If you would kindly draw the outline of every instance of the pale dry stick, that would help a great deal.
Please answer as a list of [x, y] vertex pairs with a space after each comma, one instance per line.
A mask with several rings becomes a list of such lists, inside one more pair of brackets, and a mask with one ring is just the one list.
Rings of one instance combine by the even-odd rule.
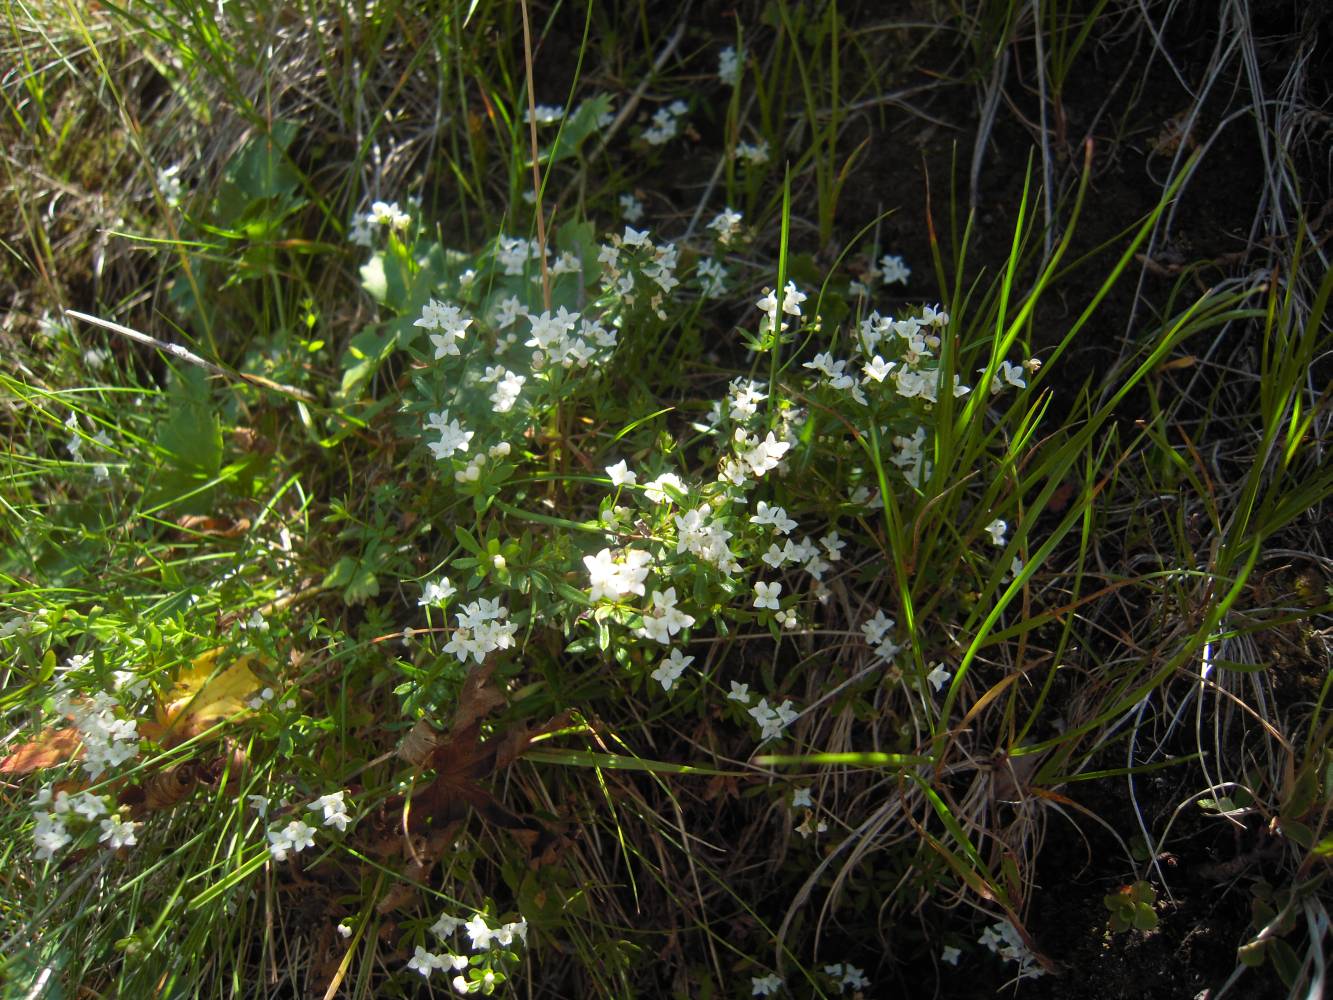
[[985, 150], [994, 126], [1010, 56], [1007, 46], [997, 58], [986, 94], [977, 130], [970, 168], [969, 185], [969, 210], [974, 213], [977, 209], [979, 198], [979, 181], [985, 155]]
[[201, 368], [213, 375], [232, 381], [244, 381], [310, 403], [318, 402], [312, 394], [300, 389], [273, 381], [258, 375], [231, 370], [197, 355], [180, 345], [167, 342], [114, 322], [74, 310], [64, 310], [65, 315], [121, 335], [135, 341], [155, 348], [180, 360]]
[[1040, 12], [1040, 0], [1031, 0], [1033, 13], [1036, 72], [1039, 92], [1040, 122], [1043, 186], [1043, 206], [1045, 217], [1043, 267], [1052, 258], [1054, 239], [1054, 215], [1053, 198], [1054, 172], [1051, 151], [1051, 141], [1047, 105], [1048, 99], [1045, 57]]
[[[701, 197], [682, 237], [684, 241], [689, 240], [692, 236], [705, 208], [715, 189], [727, 162], [728, 152], [724, 150], [718, 161], [716, 166], [705, 187]], [[742, 121], [747, 117], [757, 98], [756, 94], [751, 94], [744, 109], [739, 116]]]
[[541, 199], [542, 184], [539, 159], [531, 35], [527, 0], [520, 0], [524, 45], [524, 57], [528, 99], [530, 143], [537, 228], [537, 236], [542, 279], [544, 309], [549, 313], [552, 309], [551, 283], [546, 251], [545, 217]]

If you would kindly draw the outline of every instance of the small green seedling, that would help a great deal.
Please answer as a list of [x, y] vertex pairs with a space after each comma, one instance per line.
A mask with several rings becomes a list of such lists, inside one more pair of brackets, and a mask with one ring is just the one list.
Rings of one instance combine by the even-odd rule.
[[1111, 914], [1109, 924], [1113, 933], [1119, 933], [1132, 928], [1143, 931], [1155, 929], [1159, 923], [1154, 907], [1156, 892], [1148, 882], [1140, 880], [1104, 897], [1104, 905]]

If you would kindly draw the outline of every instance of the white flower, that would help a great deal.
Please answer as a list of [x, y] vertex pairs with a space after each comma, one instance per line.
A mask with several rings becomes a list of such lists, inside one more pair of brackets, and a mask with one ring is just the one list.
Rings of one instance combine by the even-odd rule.
[[627, 225], [620, 239], [624, 247], [635, 247], [652, 248], [649, 230], [638, 231]]
[[182, 192], [182, 185], [179, 175], [181, 168], [181, 164], [175, 164], [159, 170], [157, 174], [157, 184], [166, 203], [172, 207], [176, 207], [179, 203]]
[[644, 207], [637, 197], [631, 191], [619, 195], [619, 202], [621, 209], [621, 216], [624, 221], [631, 224], [637, 223], [642, 217], [644, 213]]
[[522, 387], [526, 381], [526, 377], [506, 371], [489, 398], [495, 407], [495, 411], [500, 413], [509, 412], [513, 407], [519, 396]]
[[706, 227], [716, 232], [719, 243], [726, 245], [730, 243], [739, 232], [743, 218], [741, 214], [727, 207], [712, 220]]
[[691, 656], [684, 656], [679, 649], [674, 649], [669, 656], [663, 659], [656, 670], [652, 672], [651, 677], [660, 683], [665, 691], [669, 692], [688, 666], [694, 661], [695, 657]]
[[350, 938], [353, 932], [353, 928], [345, 922], [340, 922], [335, 928], [336, 932], [344, 939]]
[[430, 339], [435, 348], [434, 358], [438, 360], [449, 355], [457, 356], [461, 354], [456, 342], [463, 337], [467, 327], [473, 323], [471, 319], [464, 317], [460, 309], [452, 304], [439, 302], [432, 297], [423, 308], [421, 317], [415, 321], [414, 326], [441, 331], [437, 334], [431, 334]]
[[798, 317], [803, 315], [799, 305], [809, 297], [804, 293], [800, 292], [794, 282], [789, 280], [784, 287], [784, 296], [782, 306], [783, 312]]
[[749, 690], [748, 684], [740, 684], [733, 680], [730, 683], [730, 690], [727, 696], [728, 700], [732, 700], [744, 704], [748, 704], [751, 697]]
[[865, 377], [879, 383], [890, 374], [894, 367], [894, 363], [887, 362], [880, 356], [876, 354], [871, 362], [863, 363], [863, 372]]
[[443, 577], [438, 581], [431, 581], [427, 583], [418, 602], [419, 606], [440, 606], [456, 593], [456, 588], [447, 577]]
[[688, 492], [683, 481], [673, 473], [668, 472], [660, 475], [655, 479], [645, 484], [644, 492], [646, 497], [651, 501], [658, 504], [673, 502], [673, 497], [666, 491], [668, 487], [683, 495]]
[[728, 46], [719, 52], [718, 73], [719, 80], [728, 87], [734, 87], [739, 80], [741, 64], [741, 58], [734, 47]]
[[137, 843], [135, 831], [142, 824], [123, 820], [118, 814], [114, 814], [100, 822], [102, 832], [99, 838], [99, 842], [106, 842], [109, 849], [114, 850]]
[[695, 623], [695, 618], [680, 611], [676, 606], [677, 601], [675, 587], [670, 587], [666, 592], [654, 591], [651, 597], [653, 608], [651, 613], [644, 612], [644, 625], [638, 632], [660, 643], [665, 644], [682, 629], [689, 627]]
[[466, 452], [475, 432], [465, 431], [457, 419], [449, 420], [447, 409], [428, 415], [427, 431], [434, 430], [439, 432], [441, 440], [427, 443], [437, 461], [448, 458], [459, 451]]
[[898, 283], [906, 284], [910, 276], [910, 269], [906, 266], [902, 257], [897, 255], [886, 255], [878, 262], [882, 280], [886, 284]]
[[39, 860], [51, 860], [56, 852], [68, 845], [73, 840], [65, 828], [63, 818], [48, 812], [37, 812], [35, 816], [36, 824], [33, 831], [35, 857]]
[[646, 551], [629, 549], [621, 550], [618, 559], [608, 548], [604, 548], [595, 555], [582, 557], [590, 577], [590, 600], [595, 603], [601, 599], [617, 600], [631, 593], [641, 596], [645, 594], [644, 582], [648, 573], [652, 555]]
[[490, 947], [494, 932], [486, 922], [484, 916], [478, 913], [464, 924], [464, 928], [470, 940], [473, 950], [480, 950]]
[[820, 539], [820, 544], [824, 547], [829, 561], [834, 562], [841, 560], [841, 550], [846, 546], [846, 542], [841, 540], [837, 532], [834, 531]]
[[637, 485], [637, 473], [628, 469], [627, 462], [623, 460], [606, 468], [605, 470], [614, 486], [619, 487]]
[[[100, 797], [90, 792], [84, 791], [75, 796], [70, 797], [69, 801], [74, 811], [87, 820], [91, 821], [108, 812], [107, 807]], [[56, 811], [61, 811], [58, 806]]]
[[703, 258], [696, 264], [696, 273], [699, 279], [701, 291], [705, 298], [720, 298], [726, 293], [727, 287], [726, 283], [727, 273], [726, 269], [722, 262], [711, 258]]
[[755, 596], [753, 606], [760, 609], [780, 610], [779, 597], [782, 586], [780, 582], [766, 583], [761, 581], [754, 584]]
[[945, 946], [942, 951], [940, 957], [941, 961], [950, 965], [957, 966], [961, 953], [959, 948], [952, 946]]
[[941, 308], [924, 305], [920, 322], [925, 325], [937, 327], [942, 327], [947, 325], [949, 321], [948, 313]]
[[931, 684], [934, 691], [938, 693], [951, 676], [951, 672], [946, 669], [942, 663], [937, 663], [925, 679]]
[[756, 145], [743, 141], [737, 143], [735, 149], [735, 157], [740, 160], [753, 165], [761, 165], [767, 162], [769, 158], [769, 145], [767, 141], [761, 139]]
[[340, 832], [345, 831], [350, 819], [344, 799], [345, 792], [341, 790], [321, 797], [306, 808], [315, 811], [322, 810], [323, 814], [324, 826], [335, 826]]
[[408, 961], [407, 967], [416, 971], [421, 975], [428, 978], [437, 966], [439, 957], [418, 945], [415, 949], [414, 957]]
[[396, 202], [388, 203], [381, 201], [377, 201], [372, 204], [369, 215], [370, 219], [375, 225], [384, 226], [403, 231], [409, 225], [411, 220], [409, 216], [401, 210]]
[[1002, 578], [1002, 582], [1007, 583], [1012, 580], [1017, 578], [1023, 571], [1024, 567], [1023, 561], [1016, 555], [1011, 561], [1009, 572]]
[[1007, 529], [1007, 525], [1005, 521], [1001, 519], [995, 519], [986, 526], [984, 530], [990, 535], [991, 541], [995, 546], [1002, 547], [1005, 545], [1005, 533]]
[[793, 809], [806, 808], [813, 808], [812, 793], [810, 787], [794, 790], [791, 804]]
[[750, 522], [759, 525], [770, 525], [778, 532], [784, 535], [788, 534], [797, 526], [796, 522], [788, 517], [784, 508], [776, 505], [770, 505], [761, 500], [756, 504], [756, 513], [750, 517]]
[[441, 915], [431, 927], [432, 932], [442, 939], [452, 936], [459, 928], [464, 926], [465, 922], [459, 918], [448, 915]]
[[267, 835], [270, 842], [270, 852], [277, 861], [285, 861], [291, 852], [299, 852], [314, 845], [314, 828], [299, 820], [293, 820], [280, 830], [269, 831]]
[[770, 974], [764, 977], [752, 977], [752, 996], [767, 996], [774, 995], [783, 985], [783, 980], [774, 974]]

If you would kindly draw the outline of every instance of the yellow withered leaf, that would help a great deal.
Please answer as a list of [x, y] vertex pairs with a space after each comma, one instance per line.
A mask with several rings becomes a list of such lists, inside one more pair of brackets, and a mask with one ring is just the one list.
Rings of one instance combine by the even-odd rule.
[[246, 699], [263, 683], [251, 667], [258, 660], [254, 654], [245, 654], [224, 667], [218, 662], [227, 647], [218, 647], [199, 655], [180, 675], [166, 696], [158, 702], [156, 714], [158, 734], [144, 734], [153, 735], [170, 734], [173, 739], [187, 739], [206, 730], [219, 721], [237, 715], [246, 709]]

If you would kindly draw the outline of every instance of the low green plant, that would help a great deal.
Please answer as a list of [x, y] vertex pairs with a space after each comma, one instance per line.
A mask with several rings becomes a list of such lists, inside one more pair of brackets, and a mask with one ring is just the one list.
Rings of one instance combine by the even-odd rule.
[[1109, 926], [1112, 933], [1117, 934], [1130, 930], [1149, 931], [1156, 929], [1159, 922], [1155, 907], [1157, 898], [1155, 889], [1147, 881], [1139, 880], [1103, 897], [1103, 904], [1110, 914]]

